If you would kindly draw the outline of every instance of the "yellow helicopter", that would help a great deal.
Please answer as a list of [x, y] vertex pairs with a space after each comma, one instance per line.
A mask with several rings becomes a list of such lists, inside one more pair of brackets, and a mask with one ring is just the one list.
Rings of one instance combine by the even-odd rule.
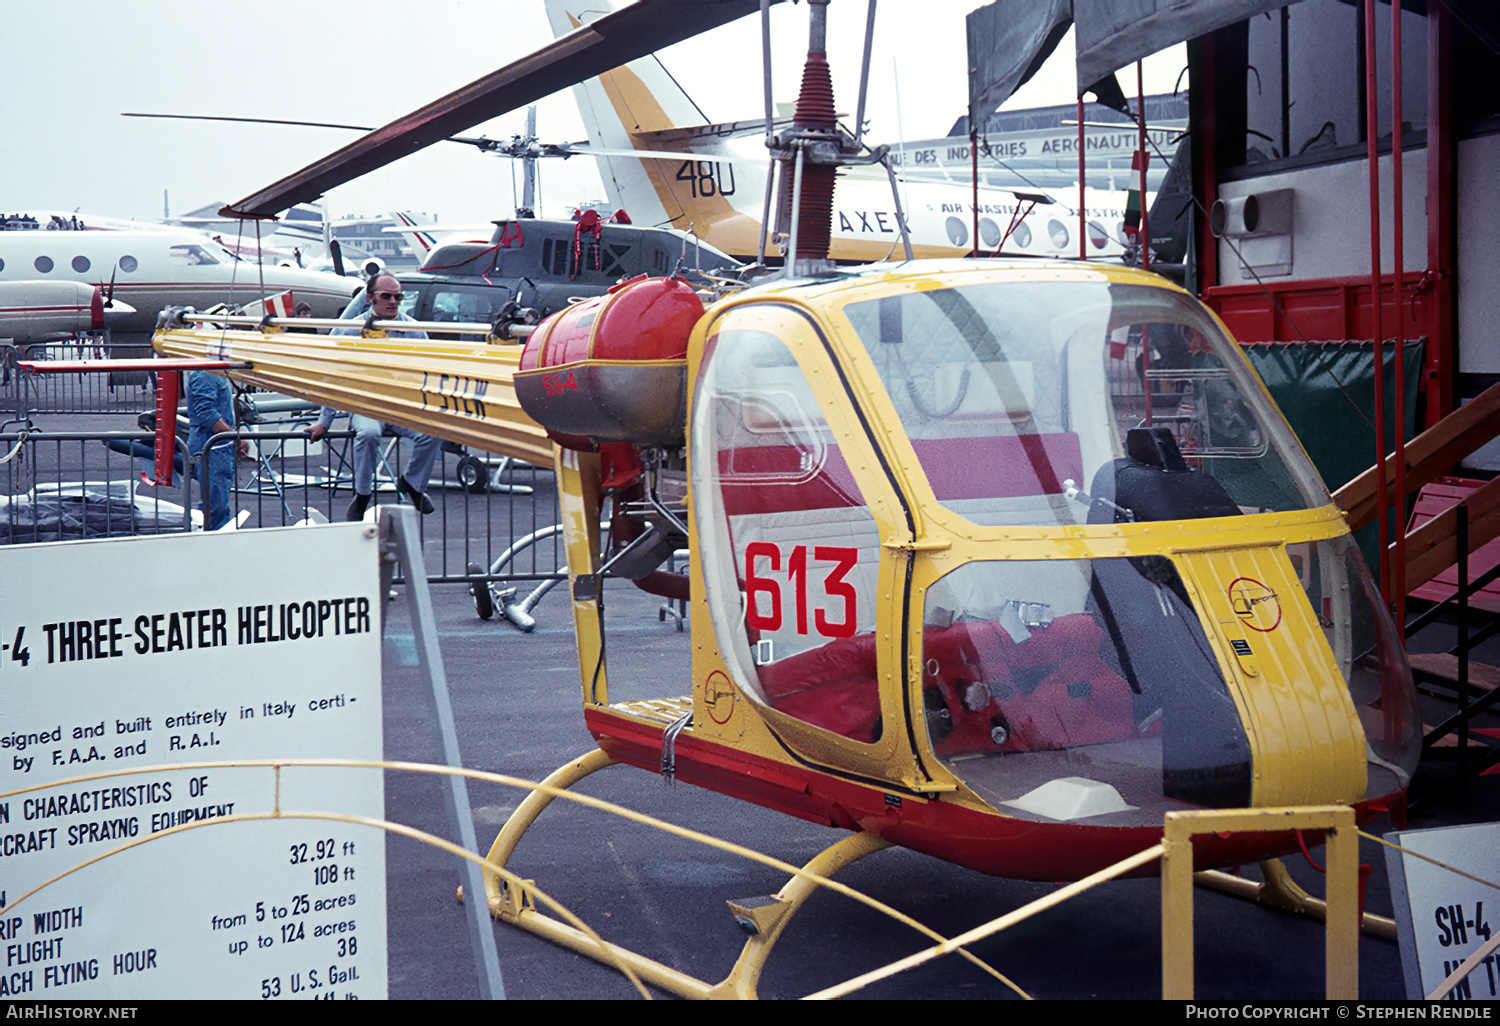
[[[1421, 720], [1402, 646], [1338, 508], [1223, 324], [1191, 295], [1157, 276], [1121, 267], [1058, 262], [914, 261], [841, 269], [818, 258], [819, 228], [805, 215], [792, 226], [784, 275], [704, 304], [695, 289], [674, 278], [638, 278], [552, 316], [517, 345], [391, 339], [377, 322], [361, 338], [165, 327], [155, 337], [159, 353], [247, 361], [232, 377], [557, 468], [585, 722], [600, 747], [548, 779], [562, 788], [615, 761], [994, 875], [1052, 881], [1079, 878], [1158, 842], [1168, 810], [1347, 803], [1365, 820], [1401, 801], [1420, 754]], [[691, 602], [691, 675], [655, 700], [611, 702], [602, 603], [605, 580], [624, 577]], [[1200, 837], [1194, 852], [1199, 868], [1240, 864], [1296, 849], [1289, 834]], [[800, 172], [834, 130], [799, 103], [798, 126], [781, 140], [790, 193], [817, 179]], [[494, 914], [590, 951], [592, 946], [531, 909], [526, 895], [495, 880], [489, 899]], [[547, 799], [535, 796], [519, 808], [490, 853], [503, 864]], [[661, 570], [666, 557], [685, 545], [691, 556], [686, 578]]]

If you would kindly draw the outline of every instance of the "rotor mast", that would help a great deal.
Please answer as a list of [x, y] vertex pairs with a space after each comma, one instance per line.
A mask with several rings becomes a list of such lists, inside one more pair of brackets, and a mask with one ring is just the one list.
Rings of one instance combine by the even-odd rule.
[[[835, 266], [828, 256], [832, 231], [833, 197], [838, 167], [848, 165], [882, 164], [891, 176], [897, 219], [907, 260], [913, 257], [899, 196], [887, 157], [889, 145], [866, 149], [862, 141], [862, 126], [857, 124], [853, 137], [838, 125], [826, 49], [828, 0], [809, 0], [809, 45], [792, 125], [777, 136], [771, 130], [769, 23], [766, 7], [762, 8], [766, 66], [767, 146], [780, 169], [777, 234], [785, 239], [786, 273], [792, 277], [831, 274]], [[862, 118], [868, 78], [868, 67], [876, 0], [870, 0], [866, 26], [865, 61], [861, 76], [858, 116]]]

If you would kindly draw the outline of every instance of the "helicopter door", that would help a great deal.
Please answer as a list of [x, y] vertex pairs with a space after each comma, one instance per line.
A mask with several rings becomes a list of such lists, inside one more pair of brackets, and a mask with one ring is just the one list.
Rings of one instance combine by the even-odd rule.
[[694, 399], [691, 465], [706, 593], [723, 658], [735, 683], [780, 733], [806, 750], [838, 751], [847, 763], [849, 744], [890, 748], [894, 737], [881, 744], [888, 715], [899, 708], [899, 696], [884, 710], [877, 675], [876, 597], [881, 570], [881, 544], [876, 518], [855, 480], [848, 461], [856, 458], [825, 418], [804, 370], [781, 339], [769, 332], [727, 329], [708, 341]]

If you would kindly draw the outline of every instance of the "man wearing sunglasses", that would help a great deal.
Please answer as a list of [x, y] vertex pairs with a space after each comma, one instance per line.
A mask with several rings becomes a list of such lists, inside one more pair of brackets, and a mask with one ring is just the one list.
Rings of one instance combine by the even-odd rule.
[[[398, 425], [389, 424], [358, 414], [351, 414], [351, 428], [355, 433], [353, 448], [353, 466], [355, 497], [346, 514], [347, 521], [363, 520], [372, 498], [374, 474], [382, 435], [387, 430], [413, 442], [412, 454], [398, 482], [399, 488], [422, 514], [432, 514], [434, 506], [425, 494], [441, 443], [439, 439]], [[401, 283], [389, 273], [379, 272], [367, 281], [364, 294], [370, 312], [376, 321], [411, 321], [399, 308], [403, 296]], [[317, 422], [305, 430], [315, 442], [328, 430], [337, 411], [324, 406]], [[389, 332], [392, 338], [427, 338], [426, 332], [396, 330]], [[330, 335], [357, 335], [360, 328], [335, 328]], [[355, 315], [358, 298], [344, 314], [345, 319]]]

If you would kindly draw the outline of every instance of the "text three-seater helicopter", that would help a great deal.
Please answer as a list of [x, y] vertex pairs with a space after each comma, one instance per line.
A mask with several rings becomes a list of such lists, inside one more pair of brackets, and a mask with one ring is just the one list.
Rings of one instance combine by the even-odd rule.
[[[162, 329], [155, 347], [176, 357], [231, 350], [253, 366], [231, 376], [531, 461], [556, 455], [585, 718], [600, 750], [553, 775], [558, 786], [620, 761], [800, 817], [921, 851], [990, 874], [1049, 881], [1078, 878], [1158, 842], [1168, 810], [1349, 803], [1365, 818], [1402, 796], [1418, 760], [1421, 723], [1404, 651], [1343, 520], [1291, 432], [1219, 321], [1190, 295], [1156, 276], [1120, 267], [1048, 262], [917, 261], [847, 269], [817, 261], [804, 219], [783, 278], [704, 305], [690, 286], [670, 278], [638, 278], [545, 320], [524, 346], [302, 335]], [[675, 584], [657, 567], [685, 540], [690, 550], [692, 674], [660, 699], [610, 703], [601, 604], [605, 576], [624, 576], [670, 592]], [[1199, 867], [1240, 863], [1284, 852], [1290, 838], [1262, 834], [1198, 839]], [[491, 852], [502, 863], [546, 800], [525, 802]], [[532, 928], [540, 915], [497, 885], [491, 909]], [[794, 190], [813, 178], [784, 173]]]

